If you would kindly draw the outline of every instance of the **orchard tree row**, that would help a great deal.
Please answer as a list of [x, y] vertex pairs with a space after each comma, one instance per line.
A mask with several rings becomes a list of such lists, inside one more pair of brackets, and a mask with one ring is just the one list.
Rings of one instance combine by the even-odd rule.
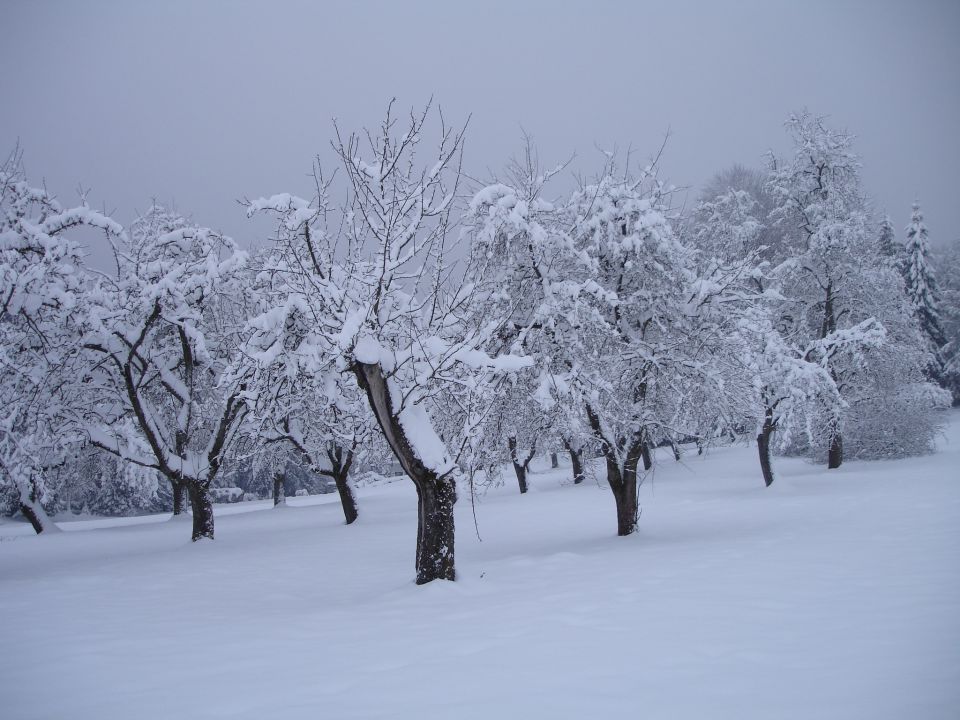
[[[500, 466], [512, 464], [522, 493], [536, 452], [569, 453], [575, 484], [582, 481], [593, 457], [603, 458], [598, 476], [613, 492], [617, 533], [630, 536], [638, 522], [637, 488], [653, 464], [652, 448], [693, 443], [701, 450], [719, 438], [748, 434], [757, 440], [759, 480], [772, 484], [774, 451], [803, 454], [834, 469], [847, 457], [900, 457], [932, 451], [939, 409], [960, 398], [960, 322], [957, 251], [946, 256], [948, 284], [940, 298], [920, 209], [916, 205], [903, 241], [887, 219], [875, 219], [861, 185], [851, 137], [804, 113], [788, 120], [794, 151], [760, 171], [736, 167], [716, 176], [692, 211], [684, 214], [653, 163], [643, 169], [608, 153], [595, 176], [563, 191], [565, 165], [543, 168], [530, 141], [500, 175], [480, 184], [462, 169], [464, 132], [430, 109], [398, 119], [391, 106], [379, 128], [347, 135], [335, 126], [336, 170], [315, 168], [312, 198], [283, 193], [244, 202], [247, 214], [270, 216], [276, 229], [254, 254], [241, 251], [232, 239], [155, 204], [126, 228], [85, 203], [66, 209], [44, 188], [28, 184], [18, 152], [0, 169], [0, 368], [4, 413], [0, 427], [0, 479], [13, 506], [41, 533], [57, 530], [49, 515], [66, 495], [110, 489], [121, 509], [167, 493], [176, 516], [192, 509], [192, 539], [214, 538], [212, 492], [230, 472], [272, 476], [277, 502], [290, 463], [330, 478], [339, 492], [348, 525], [359, 515], [351, 484], [358, 470], [396, 462], [418, 490], [416, 582], [455, 578], [453, 510], [458, 491], [498, 481]], [[93, 228], [112, 248], [113, 268], [105, 272], [86, 265], [80, 239]]]

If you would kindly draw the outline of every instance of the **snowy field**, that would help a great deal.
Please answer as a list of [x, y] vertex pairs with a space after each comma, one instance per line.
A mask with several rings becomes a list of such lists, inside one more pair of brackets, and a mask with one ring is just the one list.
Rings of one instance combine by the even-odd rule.
[[67, 533], [35, 538], [20, 524], [0, 524], [0, 614], [3, 630], [0, 675], [5, 720], [137, 718], [603, 718], [871, 718], [956, 719], [960, 714], [960, 415], [954, 414], [939, 455], [897, 462], [849, 462], [836, 472], [798, 460], [778, 459], [776, 485], [764, 489], [752, 447], [726, 448], [676, 464], [666, 452], [641, 492], [642, 515], [637, 536], [616, 538], [613, 497], [593, 479], [573, 487], [566, 469], [534, 473], [531, 493], [520, 497], [512, 481], [477, 501], [478, 539], [467, 493], [457, 506], [459, 582], [414, 586], [415, 494], [408, 481], [360, 491], [361, 520], [345, 527], [335, 496], [291, 500], [301, 504], [274, 511], [261, 502], [220, 508], [215, 543], [190, 544], [188, 525], [159, 518], [63, 523]]

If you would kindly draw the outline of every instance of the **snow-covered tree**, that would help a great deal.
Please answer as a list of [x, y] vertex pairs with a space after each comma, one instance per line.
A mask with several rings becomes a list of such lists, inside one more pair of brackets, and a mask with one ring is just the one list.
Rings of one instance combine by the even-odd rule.
[[[684, 242], [702, 251], [707, 250], [709, 256], [731, 259], [730, 251], [739, 248], [739, 258], [751, 253], [757, 253], [759, 261], [778, 264], [792, 252], [788, 244], [796, 238], [783, 234], [770, 220], [770, 215], [778, 203], [768, 183], [768, 173], [763, 170], [736, 164], [717, 173], [703, 186], [689, 224], [677, 224], [675, 228]], [[714, 248], [723, 250], [720, 254], [708, 252], [712, 244]]]
[[696, 332], [695, 310], [705, 298], [696, 287], [692, 253], [678, 241], [667, 218], [663, 189], [647, 171], [637, 177], [615, 172], [611, 164], [596, 183], [585, 185], [573, 195], [569, 207], [576, 247], [586, 254], [594, 268], [595, 306], [601, 321], [581, 329], [582, 352], [577, 359], [574, 387], [583, 407], [589, 430], [605, 456], [607, 482], [616, 499], [618, 535], [629, 535], [635, 531], [638, 517], [637, 487], [644, 469], [650, 469], [650, 445], [670, 433], [687, 391], [696, 386], [713, 388], [716, 378], [710, 342], [702, 335], [698, 341], [690, 335]]
[[796, 346], [796, 338], [785, 337], [772, 324], [777, 309], [774, 303], [764, 302], [746, 308], [738, 318], [738, 337], [744, 368], [751, 392], [749, 413], [757, 428], [756, 435], [761, 471], [765, 484], [769, 487], [774, 481], [771, 454], [777, 432], [781, 443], [789, 443], [792, 434], [806, 429], [814, 418], [817, 405], [829, 407], [841, 403], [835, 382], [823, 365], [813, 359], [811, 349]]
[[192, 540], [214, 537], [214, 521], [209, 491], [233, 445], [247, 409], [244, 378], [224, 374], [236, 352], [237, 335], [245, 316], [243, 283], [247, 256], [228, 237], [207, 228], [195, 226], [155, 204], [130, 227], [129, 238], [115, 244], [116, 277], [100, 277], [91, 294], [84, 341], [90, 367], [85, 384], [87, 401], [84, 407], [87, 431], [93, 445], [137, 465], [160, 472], [174, 487], [175, 513], [179, 511], [184, 490], [188, 494], [193, 514]]
[[163, 511], [170, 496], [163, 493], [160, 475], [155, 471], [122, 461], [115, 456], [87, 445], [65, 457], [65, 462], [50, 473], [61, 478], [59, 495], [61, 508], [66, 511], [108, 516], [124, 516]]
[[946, 342], [940, 351], [943, 362], [943, 386], [952, 393], [954, 406], [960, 405], [960, 240], [955, 240], [934, 257], [937, 275], [940, 279], [941, 299], [940, 306], [942, 325]]
[[513, 466], [522, 493], [526, 491], [528, 466], [537, 449], [546, 450], [552, 443], [564, 445], [572, 455], [575, 482], [583, 481], [582, 442], [576, 429], [580, 421], [570, 422], [578, 410], [557, 399], [558, 390], [568, 385], [583, 328], [599, 317], [585, 299], [600, 288], [591, 278], [589, 257], [574, 248], [563, 206], [544, 197], [545, 188], [565, 165], [543, 170], [530, 137], [526, 137], [522, 155], [509, 163], [502, 179], [497, 179], [475, 192], [464, 219], [471, 243], [470, 276], [478, 291], [471, 311], [476, 318], [503, 318], [501, 331], [491, 338], [488, 350], [494, 354], [506, 351], [520, 352], [531, 359], [532, 369], [503, 380], [482, 430], [483, 456], [488, 459], [488, 477], [495, 475], [495, 466], [505, 462]]
[[886, 214], [881, 221], [878, 229], [877, 252], [879, 255], [893, 266], [898, 267], [902, 264], [904, 246], [897, 241], [893, 224], [889, 217]]
[[[692, 225], [701, 260], [736, 267], [738, 258], [743, 258], [738, 300], [727, 308], [738, 317], [734, 344], [728, 349], [742, 366], [743, 378], [735, 373], [724, 382], [726, 388], [746, 380], [744, 397], [749, 399], [747, 405], [726, 406], [755, 425], [761, 471], [767, 487], [774, 481], [771, 453], [774, 446], [782, 447], [805, 443], [815, 445], [822, 437], [815, 430], [818, 421], [840, 412], [848, 405], [830, 368], [846, 367], [846, 386], [853, 393], [852, 359], [862, 360], [861, 350], [880, 346], [887, 341], [886, 334], [875, 318], [866, 317], [856, 325], [821, 336], [792, 319], [797, 307], [795, 300], [782, 296], [779, 285], [784, 281], [793, 289], [797, 288], [795, 270], [791, 260], [771, 269], [767, 262], [751, 262], [741, 238], [755, 221], [749, 216], [717, 211], [718, 202], [699, 204]], [[861, 303], [870, 293], [864, 291], [874, 270], [868, 264], [851, 271], [846, 292], [851, 304]], [[889, 265], [875, 264], [882, 273], [886, 267], [886, 280], [891, 278]], [[895, 299], [896, 294], [889, 291], [876, 296]], [[795, 241], [781, 242], [780, 248], [790, 249]], [[764, 253], [765, 247], [755, 247], [757, 259]], [[711, 399], [706, 399], [697, 407], [711, 407]]]
[[761, 252], [762, 247], [760, 237], [764, 229], [760, 206], [746, 191], [731, 189], [709, 200], [699, 202], [694, 213], [692, 227], [691, 242], [707, 258], [715, 258], [727, 260]]
[[90, 209], [82, 196], [80, 205], [65, 209], [45, 188], [30, 186], [25, 177], [19, 152], [15, 151], [0, 168], [0, 401], [4, 409], [0, 424], [0, 482], [16, 490], [19, 509], [38, 533], [57, 530], [43, 508], [54, 500], [46, 469], [62, 462], [69, 446], [82, 441], [69, 424], [76, 405], [75, 387], [77, 350], [79, 346], [79, 319], [84, 310], [85, 284], [82, 269], [83, 248], [71, 235], [79, 228], [94, 228], [116, 238], [124, 233], [115, 221]]
[[[936, 422], [932, 413], [934, 395], [917, 373], [923, 365], [922, 339], [911, 324], [900, 281], [891, 262], [878, 253], [859, 180], [859, 159], [852, 149], [853, 136], [827, 128], [822, 119], [803, 114], [791, 117], [787, 124], [794, 141], [794, 156], [784, 162], [771, 160], [770, 186], [779, 202], [770, 219], [781, 232], [796, 238], [787, 244], [797, 250], [771, 272], [783, 297], [775, 324], [784, 339], [804, 351], [803, 359], [818, 364], [828, 372], [838, 391], [831, 402], [819, 402], [807, 433], [794, 435], [792, 441], [809, 452], [826, 454], [828, 468], [838, 467], [843, 460], [845, 445], [856, 457], [874, 454], [882, 443], [871, 435], [879, 426], [862, 420], [873, 411], [887, 415], [895, 427], [883, 432], [899, 432], [926, 440], [902, 444], [902, 448], [928, 446]], [[910, 408], [925, 406], [927, 415], [921, 424], [914, 413], [914, 427], [896, 426], [900, 402], [907, 418]], [[891, 393], [891, 382], [899, 382], [904, 392]]]
[[[870, 318], [857, 288], [865, 266], [877, 256], [868, 243], [868, 222], [859, 177], [859, 159], [852, 151], [853, 136], [826, 128], [823, 120], [805, 113], [791, 116], [786, 124], [794, 143], [794, 156], [783, 163], [772, 160], [770, 187], [779, 203], [772, 216], [783, 232], [797, 237], [798, 252], [776, 268], [783, 295], [791, 299], [791, 307], [785, 309], [784, 321], [787, 335], [796, 336], [801, 344], [818, 348], [820, 362], [840, 386], [844, 369], [838, 364], [839, 356], [829, 352], [834, 340]], [[828, 439], [828, 468], [838, 468], [843, 458], [843, 403], [838, 400], [823, 409], [820, 429]]]
[[[256, 259], [257, 314], [249, 325], [242, 365], [249, 366], [248, 394], [254, 399], [248, 423], [252, 444], [266, 450], [267, 446], [281, 444], [290, 457], [313, 473], [330, 477], [336, 484], [347, 525], [355, 522], [359, 511], [349, 479], [352, 468], [378, 456], [379, 447], [372, 437], [376, 423], [357, 384], [334, 365], [323, 365], [327, 358], [317, 353], [314, 324], [323, 320], [315, 314], [307, 298], [314, 297], [310, 277], [300, 264], [307, 258], [312, 268], [314, 260], [325, 276], [334, 271], [333, 250], [320, 224], [327, 210], [325, 196], [321, 197], [322, 207], [314, 207], [308, 201], [287, 194], [248, 203], [248, 214], [265, 213], [278, 219], [278, 229], [271, 248]], [[275, 486], [283, 469], [278, 467]]]
[[[458, 457], [469, 440], [475, 421], [467, 401], [478, 397], [491, 376], [528, 365], [524, 358], [492, 358], [481, 350], [499, 325], [495, 320], [476, 328], [465, 321], [475, 290], [453, 274], [445, 260], [456, 195], [463, 134], [440, 123], [439, 142], [428, 162], [421, 165], [419, 149], [427, 128], [429, 106], [420, 114], [411, 114], [405, 129], [399, 132], [390, 108], [377, 131], [338, 137], [333, 145], [344, 171], [348, 200], [330, 224], [324, 223], [317, 233], [300, 232], [298, 245], [277, 246], [293, 279], [287, 300], [253, 321], [265, 329], [293, 318], [304, 323], [302, 338], [274, 351], [299, 356], [297, 362], [327, 383], [341, 384], [353, 376], [395, 457], [415, 485], [418, 493], [417, 584], [455, 578], [453, 509], [457, 495]], [[431, 417], [437, 404], [458, 404], [462, 421], [459, 427], [448, 425], [442, 439]], [[323, 203], [289, 199], [299, 210], [297, 226], [316, 214]], [[284, 195], [253, 202], [252, 207], [275, 208]]]
[[928, 375], [935, 380], [940, 380], [943, 368], [940, 352], [946, 341], [940, 318], [939, 305], [939, 295], [935, 275], [931, 265], [927, 229], [923, 221], [923, 216], [918, 203], [914, 203], [912, 207], [911, 220], [906, 229], [906, 239], [901, 266], [907, 295], [923, 333], [927, 338], [931, 357], [927, 367]]

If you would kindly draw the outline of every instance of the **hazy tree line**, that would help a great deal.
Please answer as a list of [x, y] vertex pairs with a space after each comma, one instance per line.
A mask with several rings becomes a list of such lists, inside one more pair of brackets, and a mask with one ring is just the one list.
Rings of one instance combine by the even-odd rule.
[[[379, 127], [347, 135], [335, 126], [336, 170], [315, 167], [312, 198], [283, 193], [243, 202], [248, 214], [272, 217], [275, 230], [256, 253], [244, 252], [228, 237], [155, 203], [126, 228], [85, 203], [65, 208], [43, 187], [29, 184], [16, 151], [0, 170], [0, 373], [5, 411], [0, 429], [0, 481], [6, 513], [23, 515], [39, 533], [57, 530], [49, 515], [65, 509], [120, 514], [164, 509], [192, 517], [192, 539], [214, 537], [213, 501], [234, 485], [279, 503], [293, 489], [337, 489], [348, 525], [362, 512], [351, 488], [359, 474], [398, 465], [414, 484], [418, 495], [417, 582], [455, 578], [453, 509], [459, 490], [501, 482], [500, 467], [513, 467], [521, 494], [536, 453], [569, 456], [575, 485], [593, 468], [613, 493], [617, 534], [631, 535], [638, 523], [637, 488], [655, 463], [653, 448], [670, 446], [675, 457], [743, 437], [757, 442], [758, 482], [773, 483], [776, 453], [800, 454], [835, 469], [847, 458], [903, 457], [932, 451], [944, 408], [960, 400], [960, 246], [933, 254], [919, 205], [914, 204], [904, 230], [872, 208], [862, 189], [851, 136], [806, 113], [789, 117], [793, 151], [757, 169], [735, 167], [719, 172], [687, 211], [659, 176], [656, 159], [644, 168], [609, 152], [595, 174], [566, 193], [554, 189], [566, 166], [543, 167], [530, 140], [498, 176], [479, 182], [462, 168], [464, 131], [429, 109], [397, 118], [391, 106]], [[112, 249], [112, 270], [89, 268], [77, 232], [99, 231]]]

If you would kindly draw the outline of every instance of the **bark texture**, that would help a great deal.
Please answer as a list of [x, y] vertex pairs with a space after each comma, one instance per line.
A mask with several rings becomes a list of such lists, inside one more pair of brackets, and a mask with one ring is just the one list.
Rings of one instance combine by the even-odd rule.
[[171, 484], [173, 500], [173, 516], [181, 515], [184, 511], [185, 500], [187, 495], [186, 490], [182, 482], [171, 480]]
[[423, 464], [414, 451], [393, 405], [386, 379], [379, 364], [355, 363], [354, 370], [360, 386], [367, 395], [368, 401], [391, 448], [407, 475], [414, 482], [418, 497], [418, 527], [416, 557], [416, 584], [424, 584], [438, 579], [455, 580], [454, 525], [453, 507], [456, 501], [456, 482], [450, 475], [441, 476]]
[[201, 539], [214, 539], [214, 519], [212, 501], [207, 487], [197, 482], [187, 482], [187, 489], [191, 504], [193, 519], [192, 540], [197, 541]]

